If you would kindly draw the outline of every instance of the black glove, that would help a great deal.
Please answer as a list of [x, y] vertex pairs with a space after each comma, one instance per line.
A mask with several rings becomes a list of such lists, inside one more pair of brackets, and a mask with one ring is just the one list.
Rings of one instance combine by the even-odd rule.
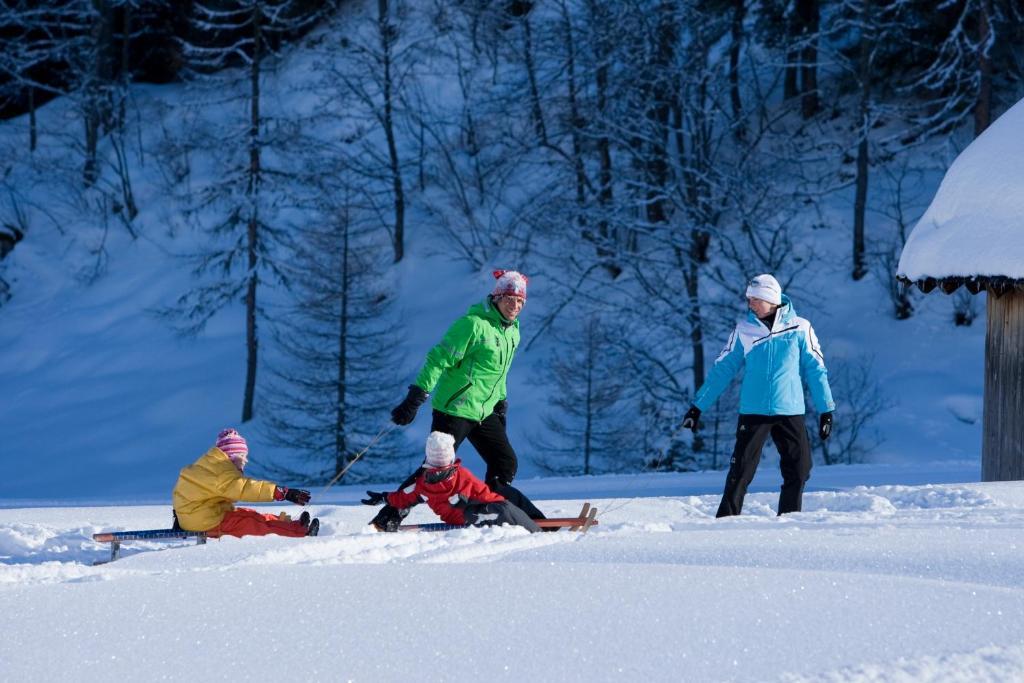
[[699, 424], [699, 418], [702, 411], [695, 406], [691, 405], [691, 406], [685, 415], [681, 426], [684, 428], [689, 429], [695, 433], [697, 432]]
[[507, 400], [503, 399], [497, 402], [493, 408], [493, 412], [500, 420], [504, 426], [507, 426], [507, 413], [508, 407]]
[[385, 505], [371, 521], [371, 524], [380, 531], [389, 532], [397, 532], [403, 519], [408, 515], [413, 507], [405, 508], [400, 510], [389, 505]]
[[833, 412], [825, 412], [820, 415], [819, 420], [819, 435], [822, 441], [827, 440], [831, 434], [833, 421]]
[[366, 490], [367, 497], [361, 500], [361, 504], [374, 506], [383, 504], [387, 504], [387, 492], [377, 492]]
[[295, 504], [302, 506], [306, 505], [310, 502], [311, 496], [310, 492], [302, 489], [286, 488], [284, 491], [284, 499]]
[[392, 422], [402, 426], [410, 424], [414, 419], [419, 408], [428, 398], [428, 394], [422, 389], [415, 385], [409, 385], [408, 394], [400, 404], [391, 411]]

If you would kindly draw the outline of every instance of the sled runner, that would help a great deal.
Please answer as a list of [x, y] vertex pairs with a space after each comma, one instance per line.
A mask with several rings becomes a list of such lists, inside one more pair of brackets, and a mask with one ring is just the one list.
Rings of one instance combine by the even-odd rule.
[[[577, 517], [551, 518], [532, 520], [543, 529], [555, 529], [566, 528], [584, 533], [591, 527], [598, 524], [596, 507], [591, 507], [590, 503], [584, 503], [580, 513]], [[476, 525], [453, 525], [440, 522], [438, 523], [412, 524], [403, 524], [398, 527], [398, 531], [445, 531], [470, 528]]]
[[93, 541], [111, 543], [111, 554], [110, 559], [96, 561], [92, 564], [97, 565], [115, 561], [119, 556], [121, 543], [128, 541], [145, 540], [169, 540], [195, 538], [198, 545], [207, 543], [207, 533], [172, 529], [157, 529], [155, 530], [145, 530], [97, 533], [93, 535]]
[[[188, 531], [181, 529], [164, 529], [110, 532], [105, 532], [93, 534], [93, 541], [111, 543], [111, 557], [107, 560], [100, 560], [93, 562], [93, 566], [116, 561], [120, 555], [120, 547], [123, 542], [141, 540], [147, 541], [185, 539], [196, 538], [196, 545], [206, 544], [209, 532], [203, 531]], [[314, 537], [318, 535], [320, 526], [319, 518], [310, 519], [310, 513], [304, 510], [299, 519], [300, 523], [307, 527], [306, 537]]]

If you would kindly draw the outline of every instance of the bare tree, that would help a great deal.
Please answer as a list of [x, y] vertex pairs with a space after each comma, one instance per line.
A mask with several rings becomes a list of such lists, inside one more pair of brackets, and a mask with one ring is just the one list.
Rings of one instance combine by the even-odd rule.
[[[421, 86], [407, 92], [407, 109], [414, 128], [426, 138], [425, 169], [426, 190], [419, 197], [420, 205], [437, 229], [444, 251], [468, 262], [475, 269], [491, 262], [499, 253], [515, 261], [528, 246], [533, 222], [543, 219], [545, 202], [560, 186], [561, 178], [537, 162], [539, 142], [531, 115], [528, 83], [518, 73], [506, 80], [490, 70], [491, 51], [474, 52], [465, 47], [467, 37], [475, 28], [465, 15], [454, 13], [448, 15], [450, 30], [426, 52], [432, 62], [450, 69], [449, 96], [440, 102]], [[520, 173], [529, 168], [531, 174], [530, 190], [524, 190]], [[513, 59], [523, 58], [515, 44], [503, 43]]]
[[[42, 90], [53, 95], [68, 95], [73, 97], [81, 113], [84, 126], [82, 182], [87, 187], [95, 183], [99, 174], [97, 152], [101, 129], [108, 128], [113, 124], [111, 105], [115, 65], [113, 58], [116, 49], [113, 26], [114, 2], [110, 0], [71, 0], [70, 2], [34, 3], [25, 2], [5, 3], [0, 16], [0, 22], [9, 36], [0, 65], [0, 69], [13, 86], [27, 91], [30, 111], [30, 150], [36, 149], [37, 129], [35, 123], [35, 95]], [[55, 84], [43, 74], [60, 62], [64, 66], [67, 75]]]
[[925, 137], [953, 130], [968, 120], [973, 122], [974, 136], [980, 135], [992, 120], [993, 57], [1003, 35], [1009, 37], [1019, 24], [1021, 10], [1012, 3], [983, 0], [945, 0], [939, 3], [922, 3], [914, 6], [910, 20], [920, 26], [941, 24], [941, 34], [926, 32], [917, 47], [931, 57], [923, 68], [914, 68], [905, 85], [906, 91], [922, 99], [925, 104], [911, 120], [913, 126], [908, 136]]
[[404, 122], [403, 101], [411, 69], [414, 65], [418, 39], [405, 31], [395, 3], [388, 0], [377, 0], [375, 16], [361, 18], [355, 30], [346, 30], [349, 20], [339, 16], [332, 19], [332, 27], [345, 36], [338, 41], [328, 41], [320, 43], [323, 92], [327, 95], [325, 106], [335, 112], [335, 119], [343, 119], [348, 142], [360, 151], [349, 155], [372, 198], [380, 215], [389, 217], [381, 223], [392, 243], [394, 263], [401, 261], [405, 254], [407, 195], [405, 178], [408, 162], [402, 158], [400, 150], [408, 147], [402, 137]]
[[865, 456], [881, 444], [880, 434], [870, 425], [880, 414], [894, 407], [894, 401], [882, 392], [873, 374], [873, 365], [871, 359], [866, 357], [830, 360], [829, 381], [838, 400], [832, 434], [827, 441], [822, 441], [818, 435], [817, 420], [808, 420], [812, 450], [820, 453], [824, 464], [851, 464], [864, 461]]
[[893, 306], [893, 314], [896, 319], [903, 320], [910, 318], [914, 311], [913, 290], [897, 280], [898, 263], [910, 229], [923, 212], [930, 198], [922, 177], [925, 169], [911, 165], [911, 159], [907, 154], [893, 159], [892, 163], [883, 166], [881, 170], [890, 193], [888, 202], [881, 208], [885, 220], [895, 228], [892, 238], [887, 241], [883, 240], [881, 250], [876, 261], [875, 271], [879, 281], [883, 286]]

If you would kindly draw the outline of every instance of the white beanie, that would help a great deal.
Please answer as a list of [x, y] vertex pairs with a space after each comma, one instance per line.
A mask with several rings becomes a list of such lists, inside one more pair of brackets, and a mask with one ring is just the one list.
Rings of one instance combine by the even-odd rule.
[[751, 279], [746, 290], [746, 297], [759, 299], [779, 306], [782, 302], [782, 292], [781, 287], [776, 278], [769, 274], [760, 274]]
[[449, 434], [435, 431], [430, 433], [426, 441], [425, 450], [426, 455], [425, 462], [427, 466], [435, 468], [449, 466], [453, 461], [455, 456], [454, 445], [454, 437]]

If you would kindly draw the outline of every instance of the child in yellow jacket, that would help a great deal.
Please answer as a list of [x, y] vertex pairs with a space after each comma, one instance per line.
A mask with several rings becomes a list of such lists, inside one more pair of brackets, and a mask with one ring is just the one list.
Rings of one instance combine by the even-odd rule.
[[194, 463], [182, 469], [172, 494], [176, 526], [189, 531], [205, 531], [209, 537], [277, 534], [293, 537], [318, 535], [319, 519], [310, 520], [308, 512], [303, 512], [299, 521], [293, 521], [286, 515], [263, 514], [248, 508], [236, 508], [234, 503], [239, 501], [266, 502], [285, 500], [304, 506], [310, 501], [310, 492], [303, 490], [284, 487], [271, 482], [247, 478], [242, 475], [247, 462], [248, 448], [245, 440], [236, 430], [228, 428], [220, 432], [215, 445]]

